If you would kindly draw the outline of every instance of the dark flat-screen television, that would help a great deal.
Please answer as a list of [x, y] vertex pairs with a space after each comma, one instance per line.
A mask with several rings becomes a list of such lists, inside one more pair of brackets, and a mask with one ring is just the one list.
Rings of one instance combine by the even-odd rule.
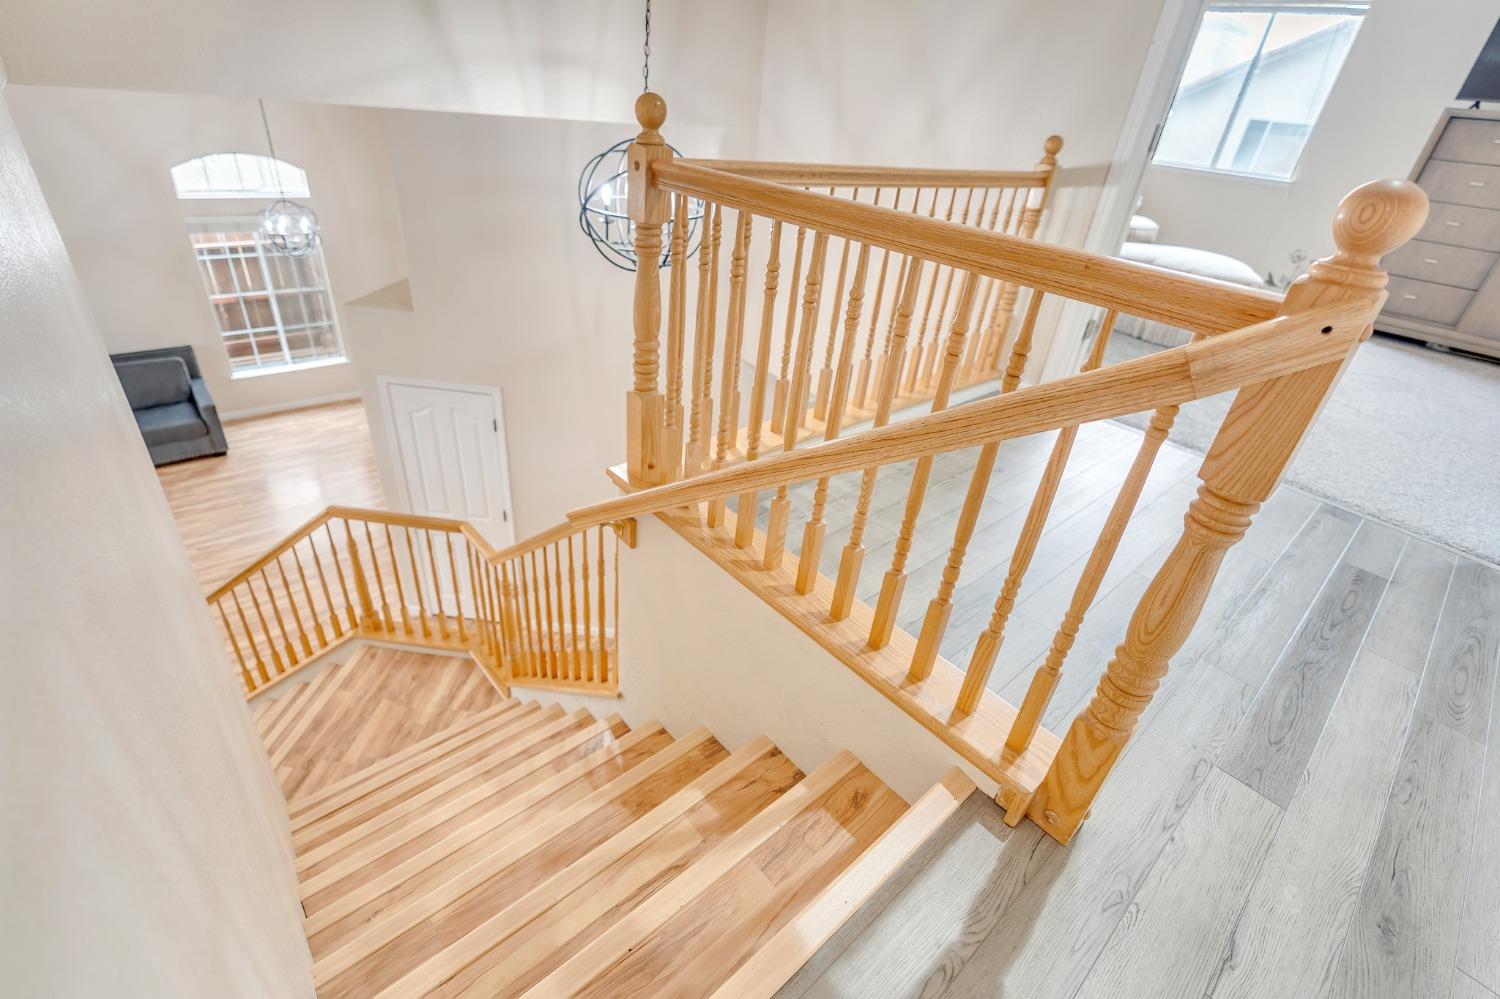
[[1497, 22], [1467, 78], [1456, 97], [1461, 100], [1480, 101], [1500, 100], [1500, 22]]

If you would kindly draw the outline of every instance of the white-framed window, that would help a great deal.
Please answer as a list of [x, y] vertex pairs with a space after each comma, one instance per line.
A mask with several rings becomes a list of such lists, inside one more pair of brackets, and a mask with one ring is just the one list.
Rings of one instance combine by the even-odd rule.
[[300, 256], [284, 255], [262, 239], [257, 217], [217, 219], [195, 219], [188, 222], [191, 245], [203, 279], [233, 378], [344, 361], [343, 348], [320, 245]]
[[222, 152], [195, 157], [171, 168], [171, 174], [178, 199], [212, 199], [306, 197], [310, 195], [306, 172], [290, 163], [259, 154], [236, 152]]
[[1206, 8], [1152, 160], [1157, 164], [1283, 180], [1291, 179], [1306, 142], [1348, 54], [1369, 5], [1365, 3], [1210, 2]]

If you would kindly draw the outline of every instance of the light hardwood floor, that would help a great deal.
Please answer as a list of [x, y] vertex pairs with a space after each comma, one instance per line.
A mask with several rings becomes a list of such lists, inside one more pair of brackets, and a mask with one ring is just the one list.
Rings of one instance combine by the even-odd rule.
[[226, 424], [229, 454], [166, 465], [156, 470], [204, 591], [212, 590], [318, 511], [331, 504], [383, 508], [385, 504], [362, 402], [353, 401], [270, 415]]
[[[1228, 558], [1204, 615], [1079, 835], [1063, 848], [1029, 825], [1007, 829], [990, 801], [975, 797], [783, 990], [782, 996], [1500, 996], [1500, 699], [1492, 695], [1500, 657], [1500, 571], [1283, 487]], [[1094, 537], [1102, 494], [1120, 477], [1116, 424], [1086, 428], [1077, 456], [1086, 458], [1065, 483], [1018, 610], [1028, 624], [992, 683], [1006, 697], [1018, 696], [1049, 639], [1077, 576], [1079, 551]], [[1080, 709], [1148, 578], [1177, 534], [1197, 458], [1167, 452], [1084, 628], [1044, 723], [1056, 728]], [[990, 487], [999, 504], [985, 542], [971, 547], [953, 616], [982, 624], [1016, 535], [1009, 494], [1030, 492], [1032, 448], [1020, 445]], [[940, 512], [919, 531], [909, 591], [940, 568], [953, 516]], [[964, 663], [971, 627], [947, 640], [943, 653]], [[923, 610], [920, 599], [903, 608], [904, 626]], [[889, 518], [870, 537], [892, 537]]]

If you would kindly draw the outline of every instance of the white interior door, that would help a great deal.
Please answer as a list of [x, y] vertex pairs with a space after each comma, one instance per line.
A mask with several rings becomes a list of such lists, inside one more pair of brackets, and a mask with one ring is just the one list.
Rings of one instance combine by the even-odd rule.
[[[387, 412], [409, 511], [417, 514], [469, 521], [496, 549], [515, 542], [499, 389], [381, 378]], [[437, 565], [437, 585], [445, 601], [461, 603], [467, 613], [470, 604], [463, 579], [452, 580], [442, 551], [434, 561], [418, 557], [417, 572], [432, 595], [431, 564]]]

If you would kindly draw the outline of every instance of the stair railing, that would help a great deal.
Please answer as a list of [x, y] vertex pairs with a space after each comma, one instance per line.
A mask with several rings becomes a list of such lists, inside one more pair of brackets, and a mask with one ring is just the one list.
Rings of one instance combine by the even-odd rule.
[[503, 690], [514, 684], [610, 696], [617, 692], [618, 542], [634, 525], [559, 526], [502, 550], [495, 550], [471, 524], [456, 520], [334, 505], [319, 513], [207, 596], [248, 694], [256, 694], [348, 640], [365, 639], [471, 654]]
[[[1378, 259], [1416, 233], [1426, 214], [1425, 196], [1406, 182], [1377, 182], [1351, 192], [1334, 218], [1335, 253], [1278, 296], [799, 188], [810, 176], [776, 166], [674, 162], [660, 135], [666, 106], [652, 93], [636, 102], [642, 132], [629, 152], [630, 206], [638, 254], [634, 316], [634, 381], [628, 396], [627, 462], [619, 481], [636, 494], [570, 513], [574, 526], [654, 512], [997, 782], [1009, 822], [1028, 814], [1058, 840], [1071, 838], [1200, 612], [1220, 562], [1277, 483], [1348, 359], [1370, 330], [1386, 294]], [[1081, 424], [1146, 411], [1153, 417], [1091, 548], [1049, 652], [1011, 705], [989, 689], [1006, 630], [1062, 487]], [[1181, 538], [1146, 590], [1091, 699], [1072, 681], [1073, 703], [1054, 704], [1069, 653], [1120, 544], [1181, 403], [1229, 390], [1239, 391], [1198, 473], [1203, 485], [1188, 507]], [[1039, 314], [1046, 300], [1081, 302], [1102, 314], [1081, 372], [1067, 378], [1022, 388]], [[897, 276], [888, 299], [889, 334], [882, 343], [870, 430], [842, 434], [874, 256], [888, 256]], [[1015, 529], [1014, 548], [990, 612], [969, 643], [949, 637], [955, 591], [971, 544], [1009, 540], [1003, 527]], [[713, 229], [699, 258], [693, 352], [686, 351], [689, 268], [682, 250], [690, 202], [700, 202], [708, 220], [729, 219], [732, 246], [723, 326], [716, 311], [719, 256]], [[1103, 364], [1106, 341], [1119, 313], [1169, 323], [1194, 334], [1187, 346], [1113, 365]], [[905, 487], [900, 524], [878, 583], [861, 584], [873, 493], [882, 479]], [[1001, 443], [1040, 432], [1056, 434], [1030, 501], [996, 468]], [[967, 491], [938, 498], [957, 519], [950, 539], [917, 537], [938, 458], [967, 470]], [[789, 382], [772, 402], [782, 421], [763, 420], [772, 377], [771, 346], [788, 233], [797, 234], [786, 304]], [[793, 430], [813, 407], [815, 344], [824, 307], [829, 312], [827, 417], [814, 447]], [[953, 278], [954, 294], [937, 309], [933, 352], [910, 348], [939, 270]], [[948, 407], [975, 361], [999, 373], [997, 396]], [[981, 303], [984, 285], [1015, 288], [1024, 308], [993, 326]], [[898, 423], [893, 420], [914, 373], [931, 390], [930, 415]], [[825, 272], [835, 238], [848, 249], [853, 276], [825, 301]], [[721, 403], [716, 447], [707, 447], [704, 388], [713, 384], [717, 354]], [[662, 380], [662, 230], [671, 222], [666, 296], [666, 372]], [[757, 246], [765, 246], [759, 323], [747, 315]], [[792, 528], [791, 484], [816, 483], [800, 504], [801, 542]], [[917, 549], [947, 556], [919, 578], [907, 568]], [[825, 538], [834, 527], [849, 531], [839, 555], [824, 557]], [[693, 410], [685, 421], [681, 397], [686, 363], [693, 379]], [[1080, 701], [1085, 702], [1061, 738], [1047, 729]], [[931, 591], [923, 609], [902, 601], [917, 583]], [[773, 491], [762, 530], [756, 514], [766, 491]], [[740, 399], [741, 368], [751, 380], [748, 399]], [[962, 669], [944, 658], [944, 650], [961, 650]], [[858, 484], [833, 479], [857, 471]]]

